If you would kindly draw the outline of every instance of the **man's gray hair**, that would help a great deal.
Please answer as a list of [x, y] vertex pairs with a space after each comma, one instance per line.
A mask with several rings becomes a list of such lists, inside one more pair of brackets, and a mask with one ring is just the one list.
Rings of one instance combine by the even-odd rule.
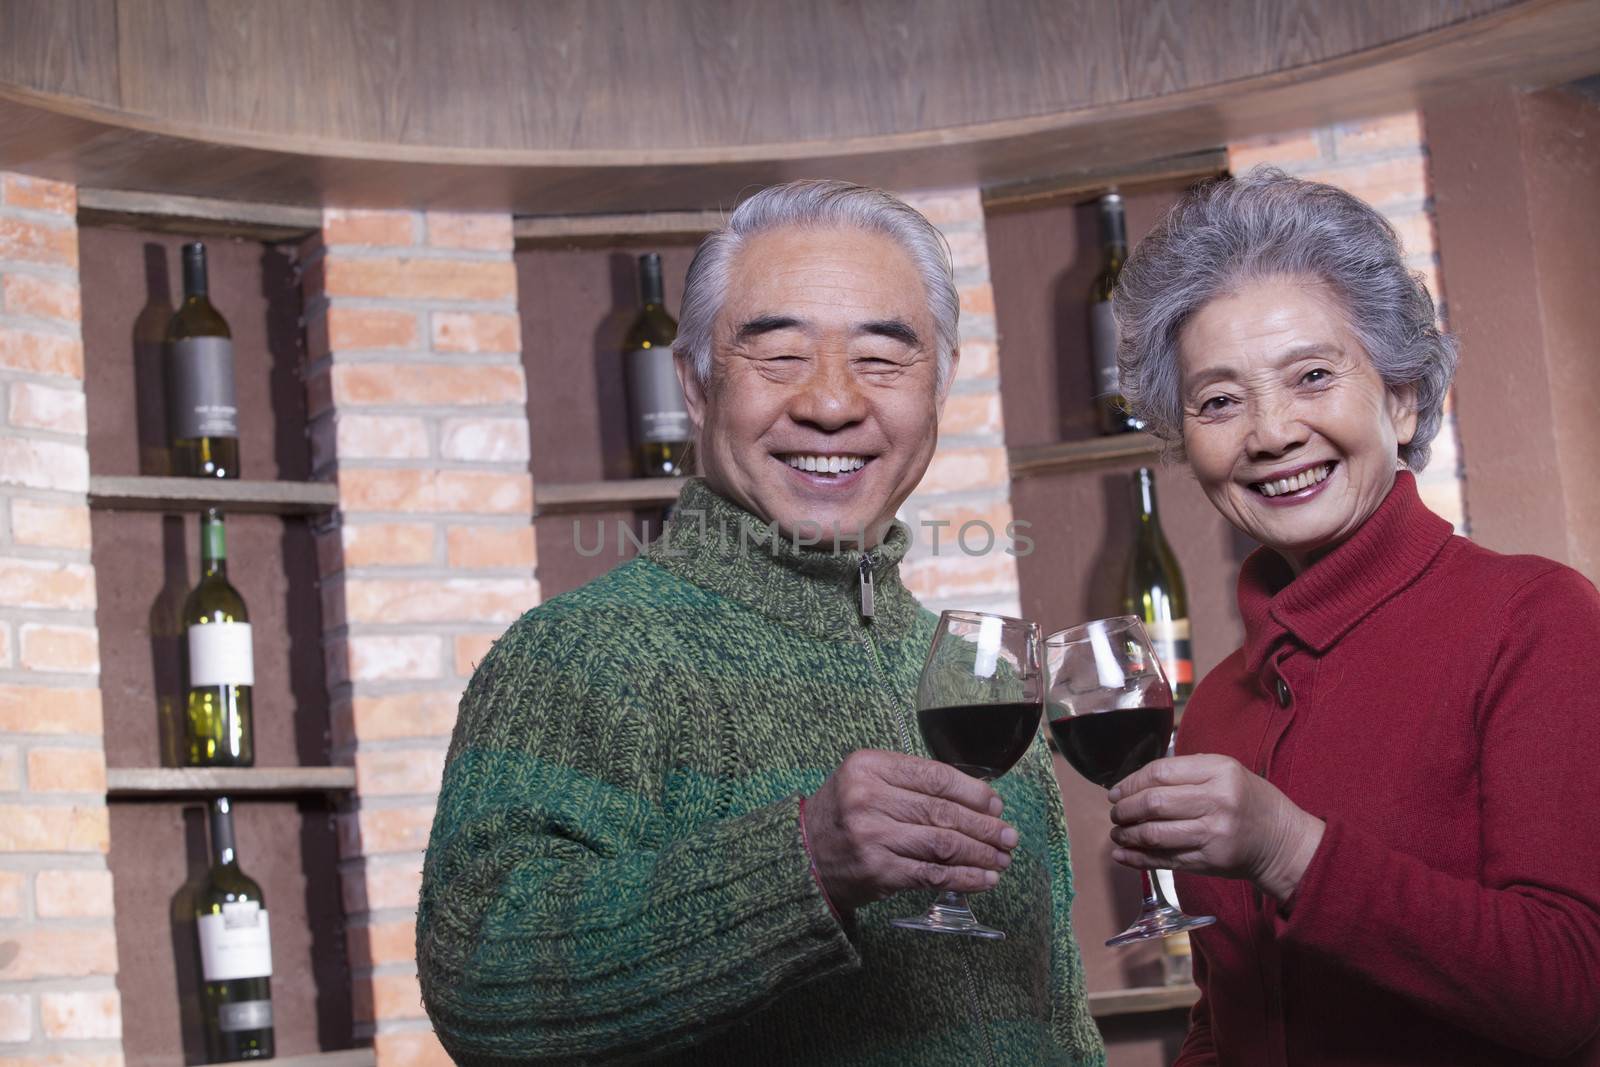
[[937, 387], [941, 392], [946, 388], [958, 339], [959, 301], [948, 244], [941, 233], [920, 213], [886, 191], [835, 180], [800, 180], [765, 188], [740, 204], [722, 229], [703, 239], [688, 269], [674, 353], [688, 362], [699, 381], [708, 382], [711, 373], [713, 327], [727, 294], [731, 263], [747, 239], [760, 233], [791, 227], [811, 229], [854, 228], [890, 237], [907, 253], [920, 275], [936, 331]]
[[1118, 363], [1122, 393], [1134, 414], [1181, 456], [1183, 419], [1178, 342], [1184, 326], [1205, 304], [1250, 282], [1276, 276], [1308, 276], [1320, 280], [1339, 298], [1347, 323], [1389, 390], [1414, 389], [1418, 420], [1412, 442], [1399, 448], [1399, 459], [1416, 472], [1426, 465], [1458, 360], [1455, 340], [1436, 326], [1434, 304], [1419, 274], [1407, 269], [1397, 234], [1384, 218], [1360, 199], [1331, 185], [1294, 178], [1275, 168], [1258, 166], [1242, 176], [1209, 182], [1188, 193], [1138, 246], [1123, 268], [1113, 302], [1121, 333]]

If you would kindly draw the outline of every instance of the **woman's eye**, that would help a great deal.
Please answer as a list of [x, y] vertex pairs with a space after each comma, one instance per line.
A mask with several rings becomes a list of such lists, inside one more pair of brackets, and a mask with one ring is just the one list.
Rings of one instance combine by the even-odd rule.
[[1318, 384], [1330, 378], [1332, 373], [1324, 368], [1316, 368], [1306, 372], [1301, 379], [1304, 384]]
[[1214, 414], [1226, 408], [1232, 399], [1224, 394], [1203, 399], [1199, 406], [1199, 411], [1203, 413]]

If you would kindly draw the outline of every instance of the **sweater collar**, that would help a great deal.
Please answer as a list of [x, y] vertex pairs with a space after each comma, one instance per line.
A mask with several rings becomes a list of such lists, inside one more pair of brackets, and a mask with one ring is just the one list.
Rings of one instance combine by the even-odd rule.
[[672, 520], [646, 553], [650, 561], [681, 578], [740, 603], [779, 622], [822, 638], [853, 639], [863, 624], [861, 566], [864, 558], [873, 577], [873, 631], [890, 640], [905, 634], [913, 624], [920, 607], [900, 578], [899, 565], [910, 544], [909, 532], [897, 521], [881, 544], [867, 552], [842, 549], [836, 553], [828, 543], [803, 547], [713, 490], [702, 479], [693, 478], [682, 489]]
[[1363, 619], [1418, 578], [1440, 552], [1453, 533], [1450, 524], [1427, 509], [1420, 499], [1412, 472], [1400, 471], [1382, 505], [1351, 537], [1296, 577], [1277, 551], [1260, 547], [1243, 563], [1238, 584], [1238, 600], [1246, 629], [1246, 656], [1249, 672], [1257, 674], [1273, 648], [1286, 633], [1319, 654], [1330, 648]]

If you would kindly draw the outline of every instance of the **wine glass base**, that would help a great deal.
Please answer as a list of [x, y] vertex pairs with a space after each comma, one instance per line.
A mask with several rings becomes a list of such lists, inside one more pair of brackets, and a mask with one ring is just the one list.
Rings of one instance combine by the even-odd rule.
[[1217, 921], [1215, 916], [1189, 916], [1175, 908], [1165, 907], [1147, 911], [1125, 930], [1104, 942], [1109, 947], [1116, 947], [1150, 939], [1161, 938], [1211, 925]]
[[891, 920], [891, 926], [935, 933], [969, 936], [992, 940], [1005, 940], [1005, 932], [980, 924], [969, 909], [953, 907], [936, 902], [925, 916], [898, 918]]

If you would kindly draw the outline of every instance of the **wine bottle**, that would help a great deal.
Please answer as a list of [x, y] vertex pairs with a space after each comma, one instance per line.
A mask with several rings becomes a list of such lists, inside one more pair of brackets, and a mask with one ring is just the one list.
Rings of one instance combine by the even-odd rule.
[[[1136, 530], [1124, 582], [1125, 611], [1142, 619], [1174, 695], [1175, 723], [1179, 720], [1193, 687], [1194, 677], [1186, 593], [1180, 565], [1160, 526], [1154, 475], [1150, 468], [1139, 468], [1132, 477]], [[1180, 933], [1163, 939], [1163, 980], [1168, 986], [1192, 983], [1192, 959], [1188, 933]], [[1154, 873], [1168, 899], [1177, 904], [1178, 898], [1171, 871], [1159, 868]]]
[[1089, 312], [1091, 348], [1094, 371], [1094, 391], [1099, 427], [1103, 435], [1143, 430], [1145, 425], [1128, 413], [1120, 391], [1117, 357], [1119, 334], [1112, 308], [1112, 298], [1128, 251], [1123, 202], [1119, 193], [1109, 192], [1098, 200], [1103, 256], [1103, 264], [1091, 287]]
[[1180, 716], [1192, 689], [1194, 677], [1185, 586], [1179, 563], [1162, 530], [1158, 514], [1154, 474], [1150, 468], [1138, 468], [1132, 479], [1136, 526], [1132, 550], [1127, 562], [1124, 584], [1124, 610], [1142, 619], [1173, 691], [1176, 712]]
[[682, 392], [674, 367], [672, 348], [678, 325], [665, 309], [660, 255], [653, 252], [639, 257], [642, 305], [627, 334], [624, 356], [631, 431], [643, 475], [668, 477], [684, 474], [691, 424]]
[[173, 470], [180, 475], [217, 478], [239, 478], [239, 450], [233, 352], [230, 327], [209, 300], [206, 252], [203, 242], [185, 244], [182, 251], [184, 299], [168, 323], [166, 334], [168, 349], [168, 414], [173, 453]]
[[188, 764], [195, 766], [250, 766], [254, 763], [251, 694], [253, 683], [252, 634], [243, 598], [227, 579], [226, 545], [223, 516], [215, 509], [209, 509], [201, 520], [201, 578], [186, 598], [183, 613], [187, 662], [186, 713]]
[[213, 1063], [274, 1056], [274, 1034], [270, 984], [272, 969], [268, 913], [259, 885], [242, 871], [238, 861], [230, 799], [220, 796], [213, 801], [211, 813], [212, 864], [194, 902], [201, 958], [203, 1011], [209, 1054]]

